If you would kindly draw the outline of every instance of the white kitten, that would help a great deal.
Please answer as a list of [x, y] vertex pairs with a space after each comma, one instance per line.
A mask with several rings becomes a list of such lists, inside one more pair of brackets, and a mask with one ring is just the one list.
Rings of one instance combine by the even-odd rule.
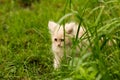
[[[71, 45], [72, 45], [72, 39], [71, 38], [75, 37], [77, 32], [78, 26], [77, 24], [73, 22], [69, 23], [66, 23], [65, 26], [65, 40], [64, 38], [64, 33], [63, 26], [58, 24], [59, 23], [52, 22], [54, 21], [49, 21], [48, 26], [51, 34], [52, 42], [52, 50], [54, 54], [54, 66], [55, 70], [57, 68], [59, 68], [61, 60], [61, 59], [64, 55], [64, 41], [65, 41], [65, 46], [66, 48], [65, 49], [71, 51], [69, 50]], [[84, 31], [82, 27], [80, 27], [79, 36], [80, 37], [83, 35]], [[69, 53], [66, 53], [66, 55], [69, 55]]]

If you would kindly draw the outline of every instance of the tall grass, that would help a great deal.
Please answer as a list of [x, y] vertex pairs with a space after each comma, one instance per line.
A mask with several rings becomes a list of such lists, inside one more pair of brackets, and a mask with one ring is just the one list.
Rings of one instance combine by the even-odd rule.
[[[77, 46], [82, 42], [82, 40], [87, 39], [87, 40], [89, 43], [89, 44], [84, 46], [86, 46], [86, 49], [80, 49], [79, 55], [82, 55], [79, 57], [71, 56], [72, 58], [69, 62], [67, 68], [65, 68], [66, 64], [63, 63], [63, 67], [60, 71], [61, 73], [61, 77], [59, 78], [74, 80], [78, 79], [87, 80], [119, 80], [120, 78], [120, 68], [119, 64], [120, 58], [119, 52], [120, 54], [120, 42], [119, 44], [120, 38], [120, 24], [119, 26], [120, 20], [118, 11], [120, 11], [120, 9], [118, 9], [119, 5], [119, 1], [118, 0], [106, 1], [100, 2], [96, 0], [97, 1], [88, 1], [88, 0], [85, 2], [81, 1], [77, 2], [78, 1], [67, 0], [67, 4], [70, 4], [65, 6], [64, 14], [65, 14], [60, 20], [60, 22], [65, 21], [71, 21], [70, 17], [72, 17], [72, 20], [76, 20], [79, 22], [78, 33], [77, 31], [75, 42], [74, 40], [73, 44], [77, 42], [77, 43], [78, 45], [74, 45]], [[85, 35], [82, 36], [82, 38], [78, 39], [78, 35], [79, 30], [80, 26], [84, 26], [86, 30]], [[78, 5], [76, 5], [80, 3], [82, 4], [82, 6]], [[67, 14], [65, 11], [65, 10], [67, 11], [68, 10]], [[78, 40], [81, 42], [78, 42], [76, 41]], [[72, 61], [72, 66], [70, 66], [71, 64]], [[63, 76], [63, 74], [65, 75], [67, 76]], [[66, 60], [62, 61], [65, 62]], [[72, 8], [71, 6], [72, 4]]]

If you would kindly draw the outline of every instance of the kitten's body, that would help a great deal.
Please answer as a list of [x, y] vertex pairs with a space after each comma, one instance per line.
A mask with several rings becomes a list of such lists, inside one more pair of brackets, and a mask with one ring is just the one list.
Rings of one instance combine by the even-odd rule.
[[[71, 38], [75, 37], [77, 32], [78, 26], [77, 24], [73, 22], [69, 23], [66, 23], [65, 26], [65, 39], [64, 38], [64, 33], [63, 26], [60, 25], [52, 21], [49, 21], [48, 26], [51, 34], [52, 40], [52, 50], [54, 54], [54, 67], [55, 69], [59, 67], [60, 65], [61, 59], [64, 55], [64, 39], [65, 41], [65, 44], [66, 50], [70, 51], [70, 48], [72, 44], [72, 39]], [[80, 37], [84, 34], [84, 30], [81, 26], [78, 37]], [[68, 51], [66, 54], [67, 55], [69, 55]]]

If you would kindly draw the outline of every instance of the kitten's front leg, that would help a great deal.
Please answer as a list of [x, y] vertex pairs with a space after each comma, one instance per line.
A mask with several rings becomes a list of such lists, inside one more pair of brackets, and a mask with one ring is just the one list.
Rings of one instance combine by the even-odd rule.
[[59, 59], [55, 57], [54, 60], [54, 67], [55, 69], [59, 68], [60, 64], [60, 60]]
[[54, 53], [54, 68], [56, 69], [60, 67], [61, 59], [63, 56], [63, 54], [61, 53]]

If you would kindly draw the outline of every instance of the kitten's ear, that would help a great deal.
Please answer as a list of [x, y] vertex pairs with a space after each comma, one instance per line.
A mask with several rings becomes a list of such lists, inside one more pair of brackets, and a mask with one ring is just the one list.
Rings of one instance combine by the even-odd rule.
[[48, 23], [48, 27], [51, 32], [53, 33], [55, 30], [55, 28], [58, 24], [53, 21], [49, 21]]
[[73, 32], [74, 28], [76, 25], [74, 22], [72, 22], [67, 24], [66, 23], [65, 28], [67, 33], [70, 34]]

